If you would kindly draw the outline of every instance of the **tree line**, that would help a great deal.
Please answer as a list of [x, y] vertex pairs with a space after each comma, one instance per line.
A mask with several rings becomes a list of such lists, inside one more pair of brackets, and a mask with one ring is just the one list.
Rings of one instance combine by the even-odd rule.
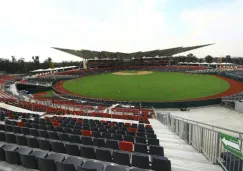
[[44, 69], [57, 67], [72, 66], [80, 66], [81, 61], [71, 61], [53, 62], [53, 61], [51, 57], [46, 58], [43, 62], [40, 62], [40, 57], [38, 56], [32, 56], [32, 61], [26, 61], [24, 60], [26, 59], [22, 58], [17, 59], [15, 56], [11, 56], [11, 59], [0, 58], [0, 71], [1, 71], [14, 74], [21, 73], [28, 73], [31, 71], [39, 69]]
[[[81, 62], [79, 61], [71, 61], [53, 62], [53, 61], [51, 57], [45, 58], [44, 62], [40, 62], [40, 57], [38, 56], [32, 56], [32, 61], [27, 61], [26, 62], [24, 58], [19, 58], [18, 60], [15, 56], [11, 56], [11, 59], [0, 58], [0, 71], [4, 71], [8, 73], [14, 73], [12, 74], [23, 73], [28, 73], [31, 71], [39, 69], [44, 69], [56, 67], [73, 66], [80, 66]], [[213, 57], [209, 55], [208, 55], [204, 58], [199, 58], [194, 55], [194, 54], [191, 53], [186, 56], [179, 56], [171, 57], [171, 59], [175, 62], [172, 62], [176, 64], [180, 62], [205, 62], [210, 63], [215, 62], [219, 63], [221, 58], [217, 57]], [[243, 65], [243, 58], [239, 57], [235, 58], [236, 57], [233, 58], [229, 55], [226, 56], [222, 58], [222, 63], [234, 63], [239, 65]]]
[[[173, 59], [175, 63], [184, 62], [197, 62], [201, 63], [204, 62], [211, 63], [213, 62], [220, 63], [220, 57], [214, 57], [210, 55], [208, 55], [204, 58], [197, 58], [196, 56], [191, 53], [186, 56], [176, 56], [171, 59]], [[226, 57], [222, 57], [222, 63], [232, 63], [236, 64], [241, 65], [243, 64], [243, 58], [241, 57], [235, 57], [233, 58], [229, 55], [224, 56]]]

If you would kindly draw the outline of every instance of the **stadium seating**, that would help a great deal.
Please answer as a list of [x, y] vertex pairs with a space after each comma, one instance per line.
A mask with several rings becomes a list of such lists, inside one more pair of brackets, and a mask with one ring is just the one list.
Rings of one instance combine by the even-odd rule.
[[[130, 124], [121, 122], [119, 123], [115, 122], [94, 120], [78, 119], [62, 117], [53, 117], [39, 118], [35, 117], [34, 120], [25, 118], [21, 121], [17, 120], [16, 121], [7, 119], [5, 121], [5, 125], [0, 124], [0, 139], [3, 143], [0, 148], [7, 155], [2, 155], [0, 149], [0, 158], [10, 163], [21, 165], [28, 168], [43, 170], [58, 170], [63, 171], [66, 169], [75, 170], [85, 170], [94, 168], [108, 171], [113, 169], [122, 170], [129, 168], [130, 170], [138, 168], [143, 169], [147, 169], [160, 170], [161, 166], [157, 163], [163, 162], [166, 167], [170, 168], [170, 161], [164, 157], [163, 147], [156, 145], [157, 141], [146, 136], [150, 136], [154, 133], [147, 133], [154, 129], [153, 128], [142, 124]], [[134, 135], [129, 135], [129, 128], [135, 128], [137, 130], [143, 131], [142, 137], [138, 137], [138, 132], [134, 132]], [[92, 127], [102, 128], [103, 132], [91, 131]], [[118, 164], [116, 165], [112, 165], [102, 164], [102, 162], [110, 162]], [[77, 129], [76, 125], [80, 125], [78, 135], [73, 131]], [[108, 138], [101, 138], [103, 134], [110, 135]], [[117, 130], [122, 130], [124, 134], [117, 134]], [[60, 123], [60, 126], [56, 126], [52, 123]], [[72, 127], [68, 128], [69, 123], [72, 123]], [[89, 130], [81, 130], [85, 127]], [[149, 157], [151, 157], [151, 162], [149, 161]], [[153, 145], [150, 145], [151, 141]], [[27, 161], [33, 161], [30, 163]]]

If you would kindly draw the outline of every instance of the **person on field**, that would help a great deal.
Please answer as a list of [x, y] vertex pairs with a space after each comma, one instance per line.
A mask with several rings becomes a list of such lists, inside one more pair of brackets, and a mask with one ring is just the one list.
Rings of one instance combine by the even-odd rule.
[[174, 88], [174, 92], [176, 92], [176, 88]]

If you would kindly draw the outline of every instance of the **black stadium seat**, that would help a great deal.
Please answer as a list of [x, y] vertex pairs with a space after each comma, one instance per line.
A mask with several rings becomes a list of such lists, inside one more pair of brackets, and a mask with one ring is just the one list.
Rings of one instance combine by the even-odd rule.
[[119, 144], [117, 140], [107, 140], [106, 143], [107, 148], [115, 149], [119, 149]]
[[19, 145], [26, 145], [26, 139], [24, 135], [25, 134], [15, 134], [16, 138], [16, 143]]
[[82, 136], [84, 137], [81, 137], [81, 143], [85, 145], [93, 145], [93, 141], [91, 137], [86, 136]]
[[84, 162], [80, 159], [78, 159], [73, 157], [69, 157], [62, 162], [58, 162], [56, 163], [57, 171], [76, 171], [78, 166], [81, 166], [83, 163]]
[[102, 133], [102, 138], [111, 139], [111, 135], [113, 135], [111, 133], [103, 132]]
[[3, 150], [5, 155], [5, 159], [8, 163], [13, 164], [17, 164], [18, 166], [19, 162], [18, 157], [18, 153], [15, 151], [19, 148], [15, 145], [5, 145], [3, 148]]
[[112, 153], [110, 149], [108, 148], [101, 148], [103, 147], [99, 148], [96, 150], [96, 159], [107, 162], [112, 162]]
[[120, 165], [107, 165], [105, 169], [105, 171], [126, 171], [126, 169], [127, 167]]
[[12, 132], [5, 132], [5, 141], [9, 143], [16, 143], [16, 138], [14, 133]]
[[149, 138], [148, 140], [148, 144], [151, 145], [155, 145], [159, 146], [160, 144], [159, 145], [159, 140], [154, 138]]
[[13, 126], [13, 132], [16, 133], [21, 133], [21, 131], [20, 127], [16, 126]]
[[113, 153], [113, 162], [117, 164], [125, 165], [130, 166], [130, 153], [125, 151], [115, 150]]
[[0, 161], [4, 161], [5, 160], [5, 156], [3, 148], [5, 145], [5, 143], [1, 142], [0, 143]]
[[163, 147], [159, 146], [150, 145], [149, 147], [150, 155], [153, 155], [164, 156], [164, 152]]
[[123, 140], [123, 136], [120, 134], [113, 134], [112, 138], [113, 140], [117, 140], [122, 141]]
[[81, 143], [81, 140], [79, 135], [74, 135], [70, 134], [69, 137], [70, 138], [70, 142], [75, 143]]
[[38, 130], [39, 134], [39, 137], [48, 138], [49, 138], [48, 134], [46, 130]]
[[81, 146], [80, 149], [80, 153], [82, 157], [92, 159], [96, 159], [96, 155], [95, 151], [94, 146], [84, 145], [85, 146]]
[[59, 140], [59, 137], [57, 133], [52, 131], [47, 131], [49, 138], [52, 139]]
[[148, 151], [147, 146], [146, 144], [135, 143], [134, 146], [134, 152], [146, 153], [147, 155]]
[[59, 153], [65, 153], [65, 147], [63, 142], [52, 141], [51, 144], [52, 151]]
[[63, 163], [68, 164], [73, 164], [77, 170], [77, 167], [82, 165], [83, 164], [83, 160], [79, 158], [73, 157], [70, 157], [66, 158], [63, 162]]
[[65, 157], [63, 155], [59, 154], [51, 154], [49, 155], [45, 158], [43, 158], [39, 157], [38, 160], [38, 166], [40, 171], [56, 171], [56, 163], [54, 162], [61, 162], [63, 161]]
[[59, 140], [64, 141], [68, 141], [66, 142], [70, 141], [69, 135], [68, 134], [59, 132], [58, 134], [59, 138]]
[[106, 146], [105, 139], [101, 138], [94, 138], [93, 143], [94, 146], [103, 147], [105, 147]]
[[92, 136], [97, 138], [101, 137], [101, 136], [100, 132], [96, 131], [92, 131]]
[[88, 161], [85, 162], [83, 166], [79, 167], [81, 166], [78, 166], [78, 171], [102, 171], [104, 168], [104, 166], [101, 162], [88, 160]]
[[32, 169], [37, 169], [37, 157], [44, 158], [48, 155], [48, 153], [43, 151], [33, 151], [32, 153], [28, 154], [20, 154], [20, 160], [22, 165], [27, 168]]
[[80, 156], [80, 150], [78, 145], [76, 144], [65, 144], [65, 150], [66, 154], [67, 154], [75, 156]]
[[150, 168], [149, 163], [149, 156], [146, 154], [134, 152], [132, 155], [132, 166], [139, 167], [139, 168], [148, 169]]
[[5, 141], [5, 132], [4, 131], [0, 131], [0, 141]]
[[30, 135], [35, 136], [39, 136], [39, 131], [38, 133], [37, 129], [32, 128], [28, 129], [30, 130]]
[[135, 137], [136, 142], [135, 140], [136, 143], [141, 143], [146, 144], [146, 139], [143, 137]]
[[34, 148], [38, 148], [38, 144], [37, 140], [34, 136], [29, 135], [25, 136], [26, 138], [27, 146]]
[[157, 138], [156, 134], [150, 133], [148, 133], [147, 136], [147, 138]]
[[50, 141], [44, 138], [38, 138], [37, 142], [38, 140], [38, 144], [40, 149], [50, 151], [51, 150], [51, 146]]
[[152, 169], [156, 171], [160, 171], [162, 167], [164, 169], [162, 170], [171, 171], [171, 164], [170, 159], [169, 161], [166, 157], [156, 156], [152, 156]]
[[21, 127], [20, 130], [21, 128], [21, 133], [25, 135], [30, 135], [30, 131], [29, 128], [25, 127]]

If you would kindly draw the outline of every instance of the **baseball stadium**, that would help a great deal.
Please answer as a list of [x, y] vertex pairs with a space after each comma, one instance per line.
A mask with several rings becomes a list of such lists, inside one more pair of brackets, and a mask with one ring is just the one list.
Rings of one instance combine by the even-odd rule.
[[[68, 66], [56, 67], [50, 62], [50, 68], [33, 70], [28, 73], [18, 74], [11, 74], [4, 72], [0, 74], [0, 170], [27, 171], [35, 170], [46, 171], [180, 171], [242, 171], [242, 120], [243, 106], [241, 102], [243, 98], [242, 66], [223, 62], [221, 57], [218, 62], [179, 62], [174, 60], [174, 55], [214, 45], [206, 44], [195, 46], [174, 48], [159, 50], [132, 52], [134, 53], [84, 50], [78, 50], [54, 47], [52, 50], [70, 54], [81, 60], [78, 66]], [[35, 63], [36, 58], [32, 57]]]

